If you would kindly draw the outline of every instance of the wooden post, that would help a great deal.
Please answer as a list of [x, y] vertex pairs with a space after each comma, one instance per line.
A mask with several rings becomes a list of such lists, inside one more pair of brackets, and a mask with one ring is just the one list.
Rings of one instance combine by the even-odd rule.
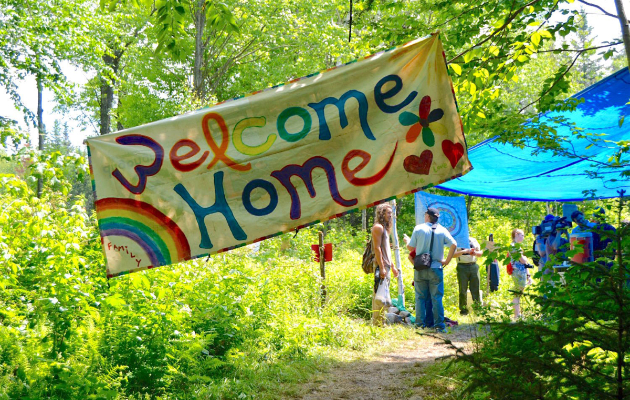
[[324, 232], [320, 230], [319, 235], [319, 246], [320, 270], [322, 282], [321, 286], [322, 308], [326, 302], [326, 295], [327, 297], [325, 282], [325, 260], [324, 237]]
[[367, 229], [367, 214], [366, 209], [364, 209], [361, 211], [362, 217], [362, 231], [366, 231]]

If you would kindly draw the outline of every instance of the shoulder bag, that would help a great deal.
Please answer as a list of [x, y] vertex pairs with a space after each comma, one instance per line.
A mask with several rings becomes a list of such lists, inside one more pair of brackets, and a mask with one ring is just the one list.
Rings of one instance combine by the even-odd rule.
[[431, 255], [431, 251], [433, 247], [434, 235], [436, 227], [437, 227], [437, 223], [430, 228], [432, 229], [430, 245], [428, 253], [423, 253], [415, 256], [414, 261], [414, 270], [419, 271], [425, 270], [430, 268], [431, 266], [432, 259]]

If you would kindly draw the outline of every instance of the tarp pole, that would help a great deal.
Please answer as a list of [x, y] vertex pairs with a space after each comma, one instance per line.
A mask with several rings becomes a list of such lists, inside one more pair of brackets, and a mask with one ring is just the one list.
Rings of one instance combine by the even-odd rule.
[[362, 224], [362, 231], [367, 231], [367, 213], [365, 209], [364, 208], [361, 212]]
[[397, 212], [396, 200], [392, 200], [392, 233], [394, 244], [396, 266], [399, 272], [397, 280], [398, 284], [398, 304], [404, 306], [404, 287], [403, 282], [401, 261], [400, 254], [399, 243], [397, 229], [397, 225], [396, 210]]
[[320, 230], [319, 235], [319, 253], [320, 263], [321, 285], [321, 304], [323, 308], [325, 306], [327, 293], [325, 282], [325, 251], [324, 236], [324, 232]]

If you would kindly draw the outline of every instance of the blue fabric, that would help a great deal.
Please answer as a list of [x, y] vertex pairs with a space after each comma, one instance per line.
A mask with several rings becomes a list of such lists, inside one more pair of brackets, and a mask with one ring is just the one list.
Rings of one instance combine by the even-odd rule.
[[430, 299], [432, 304], [433, 317], [434, 327], [438, 329], [445, 329], [444, 316], [444, 309], [442, 300], [444, 294], [443, 269], [432, 268], [416, 272], [414, 280], [416, 315], [416, 324], [420, 327], [420, 321], [425, 321], [427, 318], [427, 300]]
[[[455, 241], [447, 230], [439, 224], [435, 230], [433, 241], [433, 246], [430, 252], [432, 258], [431, 269], [440, 268], [441, 270], [442, 266], [441, 262], [444, 258], [444, 247], [454, 245]], [[416, 255], [417, 255], [429, 252], [429, 247], [431, 243], [432, 224], [426, 223], [415, 227], [408, 245], [416, 248]], [[417, 274], [419, 271], [413, 271]]]
[[415, 213], [416, 225], [423, 223], [426, 210], [431, 207], [439, 209], [440, 215], [438, 223], [447, 229], [453, 238], [456, 240], [458, 247], [465, 248], [469, 248], [469, 235], [467, 219], [467, 211], [464, 197], [460, 196], [455, 197], [451, 196], [446, 196], [434, 195], [422, 192], [415, 192]]
[[[571, 138], [570, 149], [586, 158], [579, 159], [543, 152], [531, 155], [537, 149], [534, 145], [520, 149], [508, 144], [499, 144], [490, 139], [469, 149], [468, 157], [474, 169], [463, 176], [436, 187], [452, 192], [490, 198], [537, 201], [580, 201], [586, 199], [598, 199], [618, 197], [618, 189], [630, 190], [628, 177], [621, 177], [619, 171], [611, 171], [596, 163], [607, 163], [609, 158], [617, 151], [618, 147], [599, 142], [592, 144], [591, 135], [583, 138]], [[630, 72], [624, 68], [574, 96], [585, 100], [575, 111], [551, 112], [540, 115], [541, 122], [553, 117], [562, 116], [577, 127], [584, 129], [584, 133], [607, 134], [603, 138], [613, 141], [630, 140], [630, 83]], [[568, 126], [563, 124], [554, 126], [560, 136], [570, 137], [571, 133]], [[591, 179], [588, 173], [599, 172], [605, 179]], [[584, 190], [594, 191], [594, 196], [585, 197]], [[619, 123], [621, 116], [627, 116], [620, 128]]]

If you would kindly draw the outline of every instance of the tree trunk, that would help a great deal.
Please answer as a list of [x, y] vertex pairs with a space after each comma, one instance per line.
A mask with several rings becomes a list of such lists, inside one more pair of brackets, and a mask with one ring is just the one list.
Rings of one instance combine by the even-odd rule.
[[471, 195], [467, 195], [466, 198], [466, 202], [467, 218], [469, 222], [470, 220], [470, 211], [473, 198]]
[[205, 47], [203, 37], [206, 23], [205, 2], [204, 0], [197, 0], [197, 5], [195, 9], [194, 21], [195, 25], [195, 51], [193, 75], [193, 93], [198, 100], [205, 100], [205, 92], [202, 69], [204, 52], [205, 52]]
[[619, 20], [621, 25], [622, 35], [623, 39], [627, 58], [627, 63], [629, 69], [630, 67], [630, 29], [628, 20], [626, 17], [622, 0], [615, 0], [616, 7]]
[[100, 105], [100, 135], [104, 135], [111, 132], [111, 112], [113, 107], [114, 97], [114, 85], [116, 84], [115, 75], [117, 74], [122, 52], [115, 52], [113, 57], [107, 54], [103, 56], [103, 60], [108, 67], [110, 67], [113, 73], [108, 79], [101, 77], [101, 81], [100, 90], [101, 94]]
[[101, 81], [101, 88], [100, 121], [100, 135], [104, 135], [111, 132], [111, 117], [110, 112], [113, 106], [113, 86], [105, 80], [103, 78]]
[[545, 204], [546, 206], [547, 214], [553, 214], [553, 212], [552, 207], [551, 207], [549, 202], [546, 202]]
[[[43, 100], [43, 87], [41, 74], [37, 74], [37, 79], [38, 100], [37, 109], [37, 117], [38, 139], [38, 148], [41, 154], [44, 149], [45, 134], [43, 122], [43, 110], [42, 106]], [[42, 194], [43, 188], [43, 178], [40, 176], [37, 183], [37, 195], [40, 199]]]
[[120, 120], [119, 115], [120, 117], [121, 98], [122, 93], [119, 93], [119, 94], [117, 105], [116, 120], [117, 128], [116, 126], [118, 132], [124, 129], [124, 127]]

